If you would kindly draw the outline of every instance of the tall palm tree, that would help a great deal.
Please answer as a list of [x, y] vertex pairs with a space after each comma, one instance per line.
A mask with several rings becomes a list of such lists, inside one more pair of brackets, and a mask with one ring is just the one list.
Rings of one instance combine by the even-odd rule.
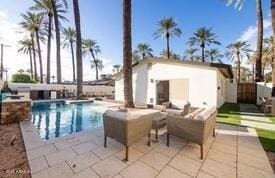
[[211, 61], [212, 64], [214, 61], [219, 61], [217, 62], [222, 63], [222, 60], [223, 56], [218, 49], [209, 49], [211, 50], [206, 50], [205, 55], [205, 57]]
[[190, 47], [187, 49], [186, 50], [184, 54], [184, 59], [187, 59], [193, 61], [195, 56], [195, 54], [198, 50], [198, 49]]
[[[125, 107], [130, 108], [134, 108], [133, 99], [132, 77], [132, 50], [131, 23], [131, 0], [123, 0], [123, 48], [123, 68], [124, 88], [124, 93]], [[128, 161], [127, 158], [126, 161]]]
[[146, 59], [144, 58], [151, 56], [149, 57], [153, 57], [153, 53], [152, 55], [153, 50], [150, 46], [149, 44], [145, 43], [139, 43], [137, 46], [137, 47], [136, 51], [138, 55], [142, 56], [142, 60]]
[[63, 35], [64, 40], [63, 43], [63, 47], [67, 47], [70, 46], [72, 58], [73, 75], [73, 82], [77, 81], [75, 79], [75, 68], [74, 51], [74, 44], [76, 40], [76, 32], [73, 28], [69, 27], [65, 28], [64, 27], [62, 33]]
[[104, 67], [103, 62], [103, 61], [99, 59], [97, 59], [89, 61], [91, 62], [91, 66], [92, 70], [94, 68], [96, 68], [96, 73], [97, 79], [95, 80], [98, 80], [98, 73], [99, 69], [101, 72]]
[[[67, 9], [67, 2], [66, 0], [62, 0], [63, 3], [58, 4], [59, 0], [51, 0], [51, 1], [53, 8], [53, 14], [55, 27], [56, 37], [56, 58], [57, 68], [56, 66], [57, 72], [57, 83], [61, 83], [62, 76], [61, 71], [61, 62], [60, 45], [61, 47], [60, 38], [60, 24], [59, 20], [68, 20], [63, 16], [61, 14], [66, 12], [64, 9]], [[64, 8], [63, 7], [64, 5]]]
[[82, 39], [83, 53], [85, 55], [91, 54], [92, 60], [93, 58], [93, 63], [95, 64], [96, 74], [96, 80], [98, 80], [99, 79], [98, 74], [98, 66], [96, 58], [96, 55], [101, 52], [100, 48], [96, 41], [94, 40], [88, 39], [84, 39], [83, 41]]
[[[47, 83], [50, 83], [50, 73], [51, 71], [50, 66], [51, 48], [52, 28], [53, 22], [52, 22], [54, 15], [54, 11], [56, 10], [58, 19], [57, 17], [56, 19], [58, 20], [59, 19], [66, 20], [66, 16], [65, 18], [62, 14], [63, 14], [67, 11], [63, 10], [63, 5], [54, 3], [55, 7], [54, 9], [53, 5], [52, 0], [34, 0], [35, 3], [33, 7], [29, 8], [32, 10], [35, 10], [39, 12], [46, 20], [47, 24], [47, 34], [48, 38], [47, 43]], [[56, 73], [60, 75], [57, 75], [57, 81], [60, 77], [60, 80], [57, 82], [61, 82], [61, 69]], [[59, 58], [57, 61], [58, 68], [60, 69], [60, 51], [59, 52]], [[59, 47], [60, 45], [60, 34], [59, 36]]]
[[159, 28], [157, 30], [153, 35], [155, 39], [161, 37], [165, 37], [166, 39], [166, 44], [167, 56], [169, 60], [170, 58], [170, 51], [169, 38], [174, 36], [174, 35], [178, 37], [182, 34], [181, 30], [177, 27], [178, 25], [172, 17], [166, 17], [159, 21], [158, 24]]
[[247, 61], [249, 65], [250, 63], [252, 70], [252, 82], [255, 83], [255, 70], [256, 58], [256, 54], [255, 53], [251, 55], [248, 55], [248, 61]]
[[18, 52], [22, 52], [21, 53], [29, 55], [30, 69], [30, 73], [32, 80], [33, 78], [33, 72], [32, 57], [32, 40], [30, 39], [26, 39], [22, 40], [18, 41], [18, 42], [20, 46], [19, 50], [18, 51]]
[[79, 5], [78, 0], [73, 0], [74, 18], [75, 22], [76, 36], [76, 54], [77, 78], [77, 99], [81, 99], [82, 98], [83, 86], [83, 72], [82, 55], [82, 48], [81, 27], [80, 16]]
[[141, 58], [138, 51], [136, 50], [135, 49], [132, 53], [132, 64], [133, 64], [141, 60]]
[[229, 44], [227, 47], [227, 49], [226, 56], [233, 60], [237, 62], [237, 73], [238, 75], [237, 80], [237, 84], [241, 83], [240, 82], [240, 68], [241, 68], [240, 64], [244, 57], [248, 57], [250, 52], [251, 52], [250, 46], [247, 41], [237, 41], [237, 42]]
[[[275, 57], [275, 51], [274, 47], [275, 49], [274, 40], [273, 41], [272, 46], [272, 58], [273, 56], [272, 65], [272, 91], [271, 96], [274, 97], [275, 97], [275, 67], [274, 63]], [[275, 0], [271, 0], [271, 17], [272, 25], [273, 39], [274, 39], [275, 35]], [[275, 103], [273, 100], [272, 103], [272, 114], [275, 114]]]
[[191, 46], [198, 45], [201, 49], [201, 56], [202, 62], [205, 62], [205, 47], [211, 45], [211, 44], [215, 44], [220, 45], [220, 42], [216, 41], [217, 37], [213, 32], [212, 34], [212, 28], [201, 27], [194, 32], [194, 36], [189, 38], [188, 44]]
[[[41, 55], [40, 44], [40, 40], [43, 40], [43, 36], [44, 34], [43, 29], [41, 29], [42, 18], [41, 15], [29, 12], [25, 13], [27, 14], [21, 14], [22, 18], [23, 16], [24, 21], [20, 23], [20, 26], [28, 32], [30, 33], [30, 37], [32, 42], [32, 48], [34, 64], [34, 76], [35, 80], [38, 80], [37, 70], [36, 59], [36, 50], [37, 52], [39, 57], [40, 71], [40, 81], [42, 84], [43, 80], [43, 68]], [[34, 35], [36, 38], [37, 51], [35, 48]], [[42, 75], [42, 79], [41, 77]]]
[[[256, 74], [255, 78], [256, 82], [264, 81], [263, 80], [262, 71], [262, 53], [263, 35], [263, 21], [262, 4], [262, 0], [256, 0], [256, 6], [257, 24], [257, 41], [256, 60]], [[246, 0], [227, 0], [227, 5], [232, 5], [230, 4], [235, 3], [235, 8], [237, 8], [240, 10], [241, 10], [245, 1]], [[273, 1], [274, 0], [271, 0], [271, 5]], [[272, 12], [272, 7], [271, 10]]]

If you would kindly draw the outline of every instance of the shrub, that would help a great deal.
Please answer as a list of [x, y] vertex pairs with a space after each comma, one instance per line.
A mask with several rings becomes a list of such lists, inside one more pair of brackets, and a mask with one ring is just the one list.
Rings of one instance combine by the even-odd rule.
[[13, 75], [12, 78], [12, 82], [17, 83], [36, 83], [36, 81], [32, 80], [30, 76], [26, 74], [23, 74], [17, 73]]

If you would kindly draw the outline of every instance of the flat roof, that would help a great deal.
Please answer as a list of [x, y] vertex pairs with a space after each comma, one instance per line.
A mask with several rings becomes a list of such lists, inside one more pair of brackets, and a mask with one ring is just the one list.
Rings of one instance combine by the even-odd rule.
[[[171, 59], [159, 57], [157, 58], [151, 58], [151, 57], [137, 62], [132, 65], [134, 67], [151, 62], [155, 62], [158, 63], [162, 62], [176, 64], [183, 64], [196, 66], [201, 67], [209, 67], [218, 68], [223, 75], [227, 78], [233, 79], [234, 76], [233, 73], [231, 65], [220, 63], [210, 63], [206, 62], [204, 63], [199, 61], [183, 60]], [[113, 75], [114, 77], [122, 73], [122, 69], [121, 71]]]

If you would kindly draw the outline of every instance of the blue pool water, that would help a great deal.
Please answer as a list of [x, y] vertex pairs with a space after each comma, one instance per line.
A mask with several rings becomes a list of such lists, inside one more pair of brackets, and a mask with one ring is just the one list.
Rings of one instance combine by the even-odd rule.
[[97, 127], [102, 126], [103, 121], [102, 120], [102, 113], [95, 111], [97, 107], [101, 107], [99, 103], [70, 104], [66, 104], [63, 102], [57, 102], [53, 103], [34, 103], [32, 109], [32, 119], [31, 121], [35, 126], [40, 135], [43, 140], [47, 140], [53, 138], [71, 134], [77, 132], [90, 128], [94, 128]]

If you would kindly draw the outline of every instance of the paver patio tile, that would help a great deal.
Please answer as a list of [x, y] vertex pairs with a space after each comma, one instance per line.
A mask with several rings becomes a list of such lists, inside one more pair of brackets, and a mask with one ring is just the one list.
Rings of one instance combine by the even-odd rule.
[[62, 150], [51, 154], [47, 154], [46, 157], [47, 160], [50, 166], [55, 165], [53, 164], [59, 163], [63, 161], [72, 159], [76, 157], [77, 155], [71, 148], [67, 148]]
[[169, 166], [167, 166], [155, 177], [160, 178], [170, 178], [168, 177], [173, 178], [190, 178], [192, 177], [186, 174], [184, 174], [184, 173]]
[[238, 153], [241, 154], [239, 153], [244, 153], [252, 156], [252, 155], [259, 158], [264, 159], [268, 161], [267, 155], [266, 155], [265, 151], [261, 148], [249, 148], [242, 146], [238, 146]]
[[92, 141], [87, 142], [76, 145], [75, 145], [71, 147], [77, 154], [82, 154], [90, 151], [99, 147], [99, 145], [98, 145]]
[[114, 176], [112, 177], [114, 178], [123, 178], [123, 176], [119, 174], [118, 174]]
[[100, 161], [100, 159], [92, 153], [90, 152], [88, 152], [76, 157], [76, 158], [69, 160], [66, 161], [73, 171], [75, 173], [79, 173], [79, 172], [84, 170], [91, 166]]
[[109, 177], [113, 176], [117, 174], [122, 170], [127, 167], [127, 164], [126, 164], [120, 160], [114, 157], [110, 157], [110, 158], [104, 160], [98, 163], [92, 167], [101, 177]]
[[139, 151], [143, 152], [144, 153], [148, 153], [150, 151], [160, 143], [158, 142], [151, 142], [151, 146], [148, 146], [147, 143], [148, 139], [147, 141], [147, 137], [145, 138], [144, 138], [140, 140], [131, 146], [133, 147]]
[[84, 133], [78, 136], [77, 137], [78, 140], [82, 143], [96, 139], [98, 137], [96, 135], [89, 133]]
[[217, 177], [224, 178], [229, 178], [236, 177], [236, 168], [216, 161], [211, 159], [207, 158], [204, 163], [201, 170], [202, 170], [207, 173], [208, 173]]
[[44, 155], [49, 154], [56, 152], [57, 152], [57, 151], [56, 147], [52, 144], [48, 144], [50, 145], [45, 145], [41, 147], [28, 150], [27, 151], [27, 155], [29, 160], [39, 157]]
[[178, 144], [174, 144], [169, 146], [168, 148], [166, 144], [167, 143], [160, 143], [159, 145], [154, 148], [154, 150], [166, 155], [166, 156], [173, 157], [177, 154], [182, 147], [182, 145]]
[[215, 177], [206, 173], [202, 171], [199, 171], [199, 173], [197, 177], [198, 178], [215, 178]]
[[156, 176], [158, 172], [154, 169], [151, 167], [140, 161], [138, 161], [136, 162], [127, 168], [125, 169], [120, 173], [123, 177], [128, 178], [152, 178]]
[[275, 176], [275, 174], [268, 172], [258, 169], [257, 169], [253, 167], [249, 167], [251, 166], [245, 165], [240, 163], [239, 165], [238, 163], [238, 176], [242, 178], [250, 178], [254, 177], [257, 178], [274, 178]]
[[[140, 158], [140, 157], [144, 155], [145, 154], [131, 147], [129, 149], [129, 159], [127, 163], [128, 164], [130, 164], [134, 162]], [[121, 151], [116, 154], [115, 153], [115, 157], [121, 160], [125, 159], [125, 150]]]
[[35, 173], [45, 169], [49, 167], [46, 161], [44, 156], [42, 156], [37, 158], [36, 158], [30, 161], [29, 162], [30, 169], [32, 173]]
[[169, 165], [173, 167], [174, 168], [178, 169], [189, 175], [194, 176], [196, 176], [201, 166], [201, 163], [192, 159], [185, 157], [186, 156], [177, 155], [173, 160], [169, 162]]
[[232, 154], [224, 154], [223, 152], [213, 149], [211, 149], [208, 153], [207, 158], [210, 158], [216, 161], [218, 161], [229, 165], [235, 167], [237, 166], [237, 156]]
[[99, 157], [102, 159], [104, 159], [111, 156], [120, 151], [122, 151], [122, 149], [120, 149], [110, 144], [109, 143], [106, 148], [102, 146], [101, 146], [96, 149], [91, 151], [94, 153]]
[[253, 155], [249, 155], [244, 153], [240, 153], [239, 155], [238, 153], [238, 162], [241, 163], [257, 168], [265, 171], [273, 173], [272, 167], [271, 166], [268, 160], [263, 159], [256, 157]]
[[[187, 144], [187, 145], [183, 147], [183, 149], [179, 152], [179, 156], [180, 155], [196, 160], [195, 161], [201, 162], [204, 161], [200, 159], [200, 146], [197, 144]], [[206, 148], [205, 150], [204, 148], [204, 155], [207, 151]]]
[[69, 138], [71, 139], [67, 139], [57, 143], [54, 143], [55, 146], [60, 150], [70, 147], [74, 145], [80, 144], [80, 143], [77, 138]]
[[48, 168], [49, 169], [44, 170], [32, 175], [32, 178], [68, 178], [73, 176], [74, 175], [72, 171], [69, 167], [69, 166], [64, 162], [56, 164], [52, 167]]
[[171, 157], [169, 157], [156, 151], [153, 150], [143, 156], [142, 157], [140, 160], [151, 166], [159, 171], [171, 160]]
[[73, 178], [99, 178], [99, 176], [90, 168], [89, 168], [85, 170], [80, 172], [72, 177]]
[[237, 148], [235, 147], [230, 146], [232, 145], [228, 145], [221, 143], [214, 142], [212, 145], [211, 149], [214, 149], [220, 151], [224, 153], [227, 153], [236, 155], [237, 153]]

